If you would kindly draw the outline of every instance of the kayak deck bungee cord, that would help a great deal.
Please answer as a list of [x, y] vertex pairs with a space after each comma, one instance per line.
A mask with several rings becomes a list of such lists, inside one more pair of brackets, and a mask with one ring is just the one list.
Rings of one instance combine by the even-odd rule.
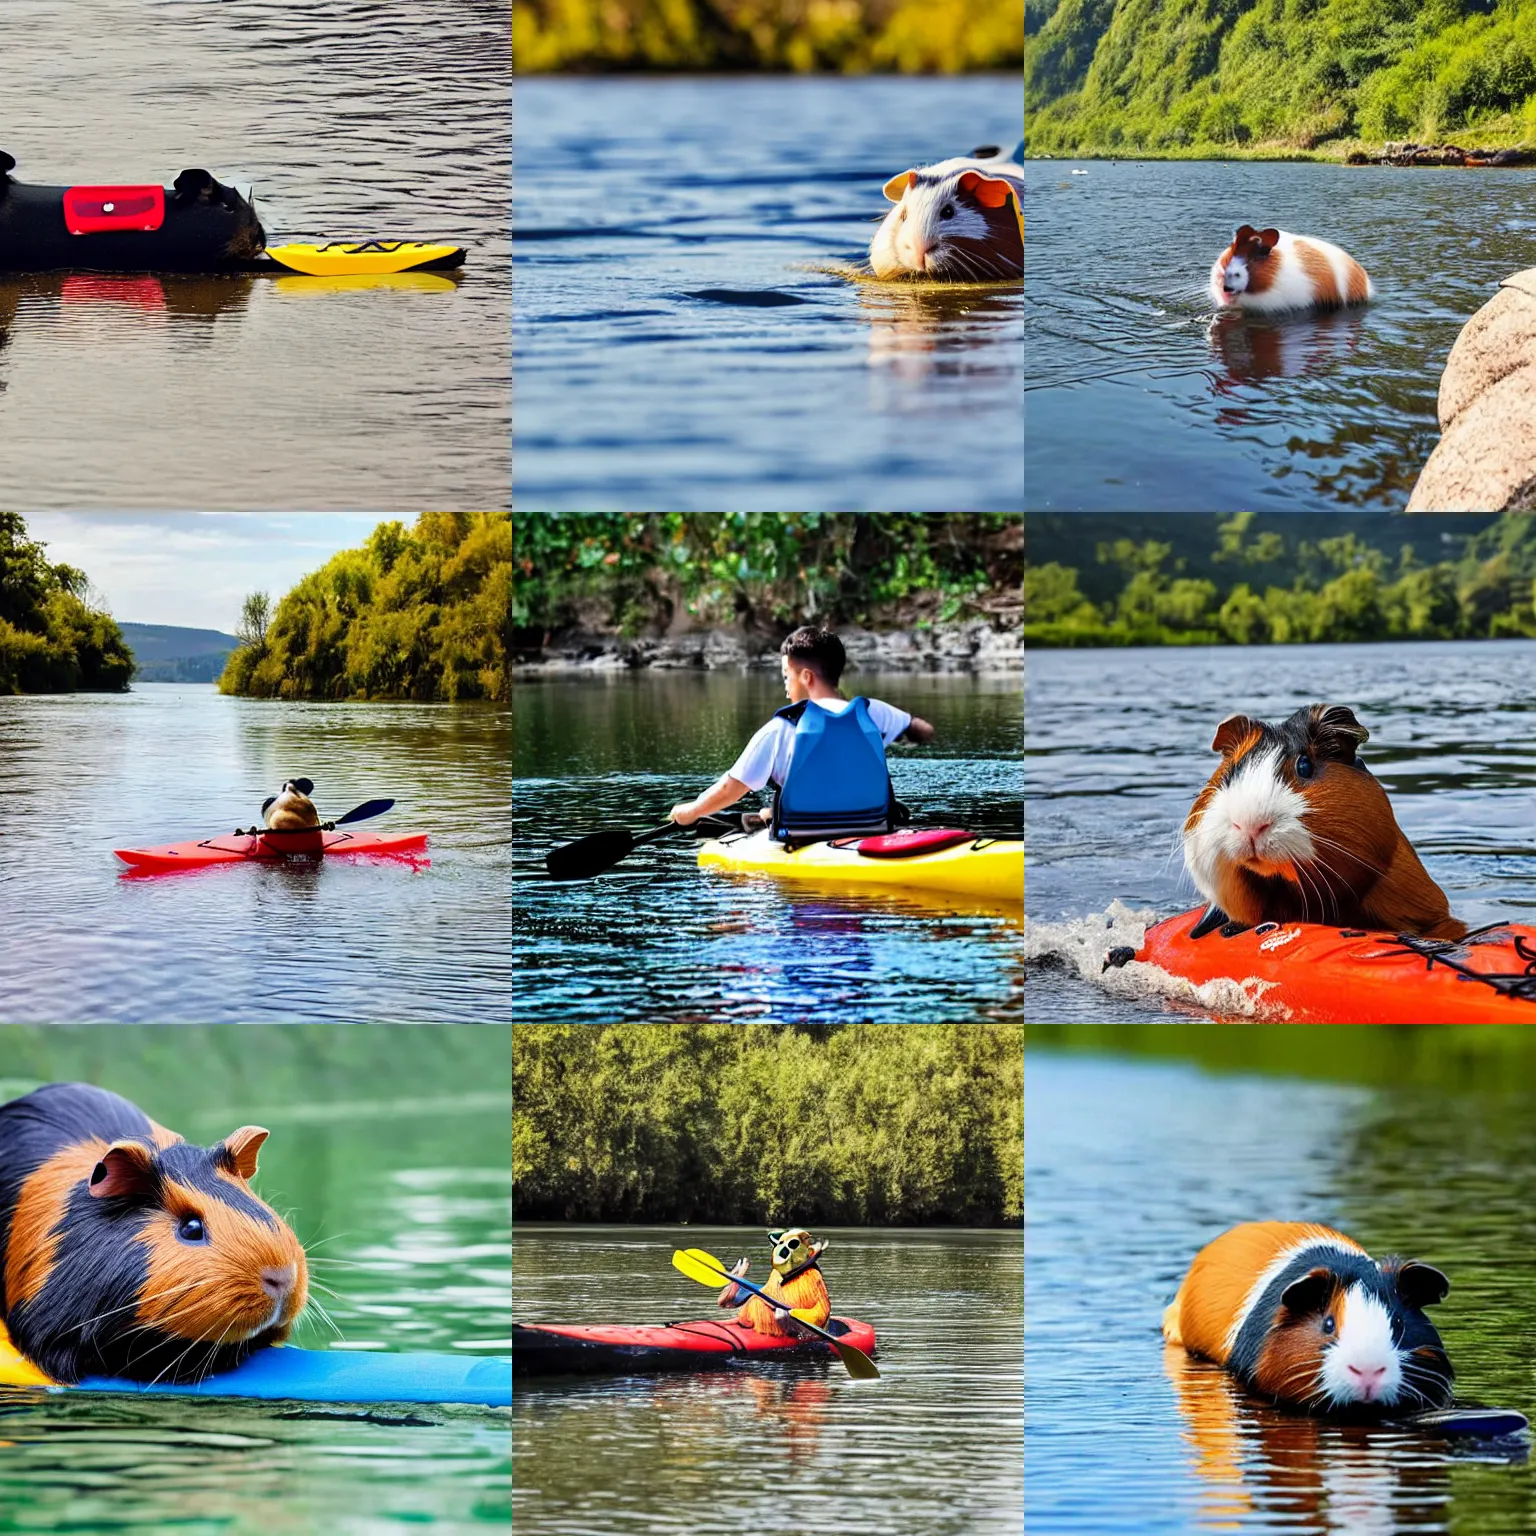
[[407, 856], [426, 848], [429, 834], [418, 832], [387, 834], [306, 829], [290, 832], [269, 831], [253, 834], [236, 834], [145, 849], [116, 849], [115, 856], [137, 872], [167, 872], [234, 863], [266, 862], [298, 856], [341, 855]]
[[1263, 923], [1249, 929], [1233, 922], [1193, 938], [1205, 912], [1198, 908], [1149, 926], [1139, 949], [1124, 947], [1110, 951], [1105, 970], [1137, 960], [1196, 985], [1228, 980], [1241, 986], [1262, 1013], [1298, 1022], [1337, 1023], [1536, 1023], [1536, 928], [1515, 924], [1492, 924], [1452, 941], [1302, 922]]
[[236, 1368], [193, 1383], [142, 1383], [124, 1379], [87, 1377], [74, 1387], [55, 1382], [20, 1354], [0, 1327], [0, 1387], [163, 1396], [211, 1396], [344, 1403], [425, 1403], [508, 1406], [511, 1399], [511, 1359], [498, 1357], [307, 1350], [284, 1345], [260, 1350]]
[[[747, 1361], [819, 1359], [836, 1360], [836, 1351], [824, 1340], [765, 1335], [734, 1319], [716, 1318], [649, 1326], [613, 1325], [584, 1326], [513, 1324], [513, 1370], [518, 1375], [650, 1373], [673, 1370], [706, 1370], [728, 1368]], [[868, 1355], [875, 1352], [876, 1336], [873, 1326], [850, 1318], [829, 1318], [826, 1330]]]
[[[891, 834], [883, 837], [843, 839], [792, 846], [776, 841], [768, 831], [735, 833], [706, 840], [697, 849], [699, 867], [847, 887], [898, 887], [951, 893], [1010, 903], [1023, 902], [1023, 839], [993, 838], [953, 829], [937, 833], [913, 832]], [[904, 853], [901, 845], [905, 839], [918, 851]]]

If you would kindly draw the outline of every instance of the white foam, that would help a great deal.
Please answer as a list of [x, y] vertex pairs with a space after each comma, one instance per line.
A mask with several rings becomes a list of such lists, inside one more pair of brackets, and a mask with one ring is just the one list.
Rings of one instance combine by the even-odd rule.
[[1147, 927], [1164, 915], [1149, 909], [1132, 909], [1116, 898], [1104, 912], [1052, 923], [1025, 917], [1023, 939], [1025, 964], [1053, 963], [1111, 996], [1157, 1005], [1172, 1001], [1224, 1018], [1288, 1018], [1288, 1012], [1262, 1000], [1275, 983], [1253, 978], [1241, 981], [1221, 978], [1200, 985], [1148, 963], [1134, 961], [1104, 970], [1104, 962], [1110, 950], [1121, 947], [1140, 949]]

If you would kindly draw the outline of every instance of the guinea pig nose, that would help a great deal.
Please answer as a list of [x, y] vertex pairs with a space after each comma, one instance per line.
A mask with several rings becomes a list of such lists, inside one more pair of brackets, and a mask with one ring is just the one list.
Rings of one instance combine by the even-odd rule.
[[1350, 1374], [1358, 1379], [1361, 1386], [1367, 1390], [1379, 1384], [1386, 1373], [1386, 1367], [1364, 1368], [1352, 1365], [1348, 1367]]
[[292, 1289], [296, 1281], [296, 1266], [291, 1264], [281, 1267], [270, 1267], [262, 1270], [259, 1277], [264, 1290], [276, 1301], [283, 1300]]

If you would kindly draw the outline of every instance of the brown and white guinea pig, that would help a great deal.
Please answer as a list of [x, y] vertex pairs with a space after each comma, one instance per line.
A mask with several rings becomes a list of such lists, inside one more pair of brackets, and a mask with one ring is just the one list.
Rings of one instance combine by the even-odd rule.
[[321, 822], [318, 813], [309, 797], [314, 789], [313, 782], [305, 777], [285, 782], [279, 795], [266, 800], [261, 808], [268, 829], [283, 831], [318, 828]]
[[1260, 230], [1244, 223], [1236, 231], [1232, 241], [1211, 266], [1210, 292], [1217, 307], [1232, 307], [1261, 312], [1277, 312], [1316, 308], [1336, 308], [1365, 302], [1374, 296], [1374, 287], [1367, 273], [1347, 252], [1327, 241], [1271, 228]]
[[195, 1380], [232, 1367], [258, 1349], [283, 1340], [308, 1299], [305, 1252], [291, 1229], [249, 1186], [267, 1130], [243, 1126], [209, 1149], [189, 1144], [116, 1094], [87, 1084], [48, 1085], [0, 1107], [0, 1312], [14, 1345], [41, 1370], [62, 1383], [99, 1375], [140, 1380]]
[[1429, 1265], [1393, 1257], [1375, 1262], [1355, 1240], [1323, 1225], [1290, 1222], [1254, 1222], [1232, 1227], [1199, 1251], [1162, 1320], [1164, 1339], [1227, 1368], [1251, 1389], [1279, 1402], [1319, 1413], [1376, 1413], [1444, 1407], [1451, 1402], [1454, 1373], [1441, 1338], [1422, 1310], [1444, 1299], [1450, 1287], [1444, 1274]]
[[1347, 706], [1314, 704], [1300, 709], [1277, 727], [1239, 714], [1220, 722], [1211, 746], [1223, 760], [1194, 802], [1182, 830], [1186, 867], [1211, 909], [1198, 925], [1201, 932], [1229, 919], [1251, 926], [1267, 921], [1308, 921], [1450, 939], [1463, 937], [1467, 926], [1450, 915], [1446, 896], [1429, 876], [1395, 819], [1385, 792], [1355, 752], [1370, 735]]
[[908, 273], [948, 281], [1002, 281], [1023, 277], [1022, 145], [1012, 158], [990, 145], [969, 155], [906, 171], [888, 180], [883, 189], [886, 198], [897, 205], [887, 213], [870, 246], [870, 262], [875, 275], [884, 279]]

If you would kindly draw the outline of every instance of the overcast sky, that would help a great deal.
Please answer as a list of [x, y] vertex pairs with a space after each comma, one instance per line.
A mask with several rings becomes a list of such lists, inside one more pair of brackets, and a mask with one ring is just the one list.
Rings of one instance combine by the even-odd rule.
[[33, 512], [24, 517], [31, 537], [46, 544], [48, 559], [84, 569], [118, 621], [177, 625], [234, 632], [244, 597], [256, 589], [267, 591], [275, 602], [304, 575], [324, 564], [337, 550], [360, 545], [379, 522], [391, 520], [379, 514], [345, 513], [248, 514], [236, 513]]

